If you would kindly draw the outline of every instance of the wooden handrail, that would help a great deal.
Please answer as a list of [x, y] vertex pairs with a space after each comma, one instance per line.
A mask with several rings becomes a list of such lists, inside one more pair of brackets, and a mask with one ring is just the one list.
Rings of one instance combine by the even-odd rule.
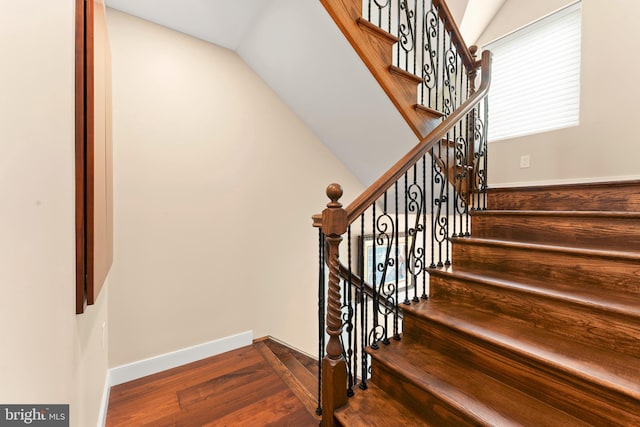
[[438, 8], [440, 17], [444, 23], [446, 30], [450, 32], [453, 43], [456, 45], [458, 53], [461, 56], [466, 67], [470, 70], [476, 67], [476, 62], [474, 56], [465, 42], [452, 14], [445, 0], [432, 0], [433, 5]]
[[[348, 225], [352, 223], [370, 206], [384, 194], [392, 185], [449, 132], [449, 130], [461, 120], [474, 108], [477, 103], [487, 95], [490, 86], [491, 76], [491, 53], [485, 50], [480, 61], [481, 71], [481, 84], [477, 91], [449, 116], [443, 121], [428, 135], [383, 175], [370, 186], [346, 208]], [[315, 226], [322, 226], [314, 221]]]

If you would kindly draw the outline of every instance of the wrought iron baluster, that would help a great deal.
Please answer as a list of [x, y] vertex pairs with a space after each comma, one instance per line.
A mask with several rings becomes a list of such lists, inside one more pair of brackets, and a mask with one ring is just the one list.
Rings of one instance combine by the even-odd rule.
[[409, 258], [408, 247], [408, 239], [410, 238], [408, 220], [408, 215], [409, 211], [408, 204], [409, 193], [408, 184], [408, 172], [405, 172], [404, 177], [404, 237], [405, 235], [403, 252], [404, 262], [403, 271], [400, 273], [404, 274], [405, 282], [405, 295], [404, 304], [409, 305], [410, 303], [409, 295], [408, 278], [408, 270], [407, 266]]
[[[444, 234], [446, 237], [444, 241], [445, 251], [446, 255], [445, 260], [445, 264], [446, 266], [450, 265], [449, 248], [449, 243], [448, 239], [449, 235], [450, 202], [451, 198], [450, 193], [451, 186], [445, 181], [442, 185], [445, 187], [447, 196], [445, 206], [446, 218]], [[445, 173], [449, 170], [450, 166], [450, 151], [448, 148], [446, 151], [446, 158]], [[447, 133], [447, 141], [451, 140], [450, 139], [450, 135], [451, 134]]]
[[407, 290], [409, 286], [408, 280], [411, 279], [411, 287], [413, 287], [413, 296], [412, 301], [418, 302], [417, 291], [417, 287], [418, 277], [424, 269], [424, 248], [418, 248], [416, 245], [419, 233], [424, 233], [424, 228], [420, 221], [424, 207], [424, 196], [423, 189], [418, 185], [417, 178], [417, 163], [412, 167], [413, 182], [408, 188], [407, 199], [408, 197], [408, 212], [415, 214], [413, 225], [408, 231], [409, 250], [406, 262], [408, 272], [407, 279]]
[[[395, 275], [396, 281], [395, 294], [394, 327], [394, 339], [398, 340], [400, 339], [399, 328], [399, 310], [398, 306], [399, 296], [399, 286], [400, 268], [400, 264], [397, 260], [399, 259], [399, 245], [396, 243], [399, 242], [399, 228], [397, 225], [395, 228], [395, 239], [396, 245], [394, 245], [395, 249], [395, 257], [396, 261], [395, 266]], [[395, 218], [395, 223], [399, 225], [398, 198], [398, 183], [397, 180], [394, 184]]]
[[423, 247], [424, 263], [422, 273], [422, 294], [421, 299], [427, 299], [426, 286], [426, 276], [427, 260], [426, 256], [427, 244], [427, 214], [426, 203], [427, 193], [426, 195], [427, 184], [426, 177], [427, 161], [426, 159], [427, 155], [425, 154], [422, 159], [422, 188], [424, 189], [422, 202], [425, 209], [423, 209], [423, 220], [424, 228], [422, 246]]
[[[367, 386], [366, 368], [368, 360], [368, 356], [365, 351], [365, 347], [367, 346], [367, 331], [368, 327], [367, 322], [367, 316], [368, 312], [367, 310], [368, 300], [365, 294], [364, 283], [361, 283], [360, 289], [359, 300], [361, 309], [360, 326], [360, 331], [361, 335], [360, 339], [361, 345], [361, 380], [359, 386], [360, 389], [365, 390]], [[360, 233], [361, 239], [364, 239], [365, 233], [365, 215], [363, 212], [360, 217], [360, 226], [361, 224]], [[359, 260], [360, 264], [360, 271], [363, 273], [366, 267], [364, 263], [364, 253], [361, 253]], [[364, 240], [362, 240], [361, 249], [365, 249], [363, 247]], [[361, 277], [364, 279], [364, 273]]]
[[[432, 180], [434, 191], [432, 195], [434, 210], [432, 221], [433, 227], [433, 236], [432, 240], [435, 247], [432, 259], [432, 267], [441, 267], [444, 265], [443, 261], [444, 249], [448, 236], [448, 218], [447, 214], [448, 200], [446, 173], [447, 168], [446, 157], [442, 155], [442, 143], [437, 145], [437, 151], [431, 150], [434, 154], [432, 157], [433, 162], [432, 175]], [[437, 258], [435, 255], [436, 248], [437, 250]], [[434, 261], [436, 257], [437, 263]]]
[[[380, 286], [381, 293], [385, 300], [381, 314], [383, 315], [384, 329], [383, 343], [387, 345], [390, 343], [388, 335], [389, 308], [388, 307], [389, 303], [393, 304], [393, 295], [395, 291], [393, 284], [388, 285], [388, 279], [387, 274], [390, 267], [393, 268], [398, 259], [392, 257], [392, 251], [394, 240], [395, 226], [392, 226], [391, 235], [387, 242], [384, 262], [380, 265], [382, 276]], [[388, 193], [386, 190], [383, 197], [384, 218], [392, 221], [391, 217], [389, 216], [387, 207]], [[384, 230], [386, 235], [389, 229], [385, 228]]]
[[346, 326], [348, 345], [345, 350], [348, 370], [348, 386], [347, 395], [350, 397], [354, 395], [353, 388], [356, 369], [354, 365], [354, 334], [353, 336], [355, 310], [356, 306], [353, 303], [353, 297], [352, 293], [353, 287], [352, 256], [352, 251], [351, 226], [349, 226], [347, 230], [347, 254], [348, 278], [345, 282], [345, 288], [343, 292], [345, 295], [345, 299], [346, 313], [343, 315]]
[[426, 40], [423, 41], [423, 68], [422, 72], [423, 78], [423, 85], [427, 90], [428, 106], [437, 110], [439, 108], [438, 99], [438, 68], [439, 58], [438, 54], [439, 36], [439, 20], [435, 11], [432, 2], [429, 9], [425, 14], [424, 19], [423, 30], [426, 35]]
[[430, 198], [431, 226], [431, 261], [430, 268], [436, 268], [435, 259], [435, 247], [436, 239], [435, 224], [434, 220], [435, 216], [435, 190], [436, 170], [435, 151], [435, 147], [430, 148], [431, 164], [431, 176], [430, 185], [431, 189]]
[[373, 231], [372, 254], [372, 276], [371, 276], [373, 291], [373, 315], [372, 320], [373, 324], [371, 330], [368, 334], [369, 338], [369, 345], [374, 349], [378, 349], [377, 337], [376, 332], [378, 329], [378, 319], [377, 312], [378, 314], [379, 297], [378, 293], [376, 268], [377, 264], [377, 250], [376, 227], [376, 206], [375, 202], [372, 206], [372, 218], [373, 222], [372, 227]]
[[319, 329], [318, 334], [318, 365], [319, 369], [318, 378], [317, 399], [318, 405], [316, 409], [316, 415], [322, 415], [321, 387], [322, 383], [322, 363], [319, 362], [324, 358], [325, 340], [325, 288], [325, 242], [323, 230], [319, 229], [318, 247], [319, 257], [318, 297], [318, 325]]

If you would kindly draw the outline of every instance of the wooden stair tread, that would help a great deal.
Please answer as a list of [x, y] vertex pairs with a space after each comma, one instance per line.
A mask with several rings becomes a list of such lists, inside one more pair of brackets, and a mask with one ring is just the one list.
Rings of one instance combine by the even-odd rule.
[[387, 39], [389, 44], [393, 45], [399, 41], [399, 38], [388, 32], [376, 25], [372, 23], [363, 17], [359, 17], [356, 21], [359, 26], [364, 29], [383, 38]]
[[564, 246], [553, 244], [549, 244], [522, 242], [518, 242], [506, 240], [478, 238], [470, 237], [455, 237], [450, 240], [456, 243], [509, 248], [526, 249], [526, 250], [547, 252], [564, 253], [589, 257], [596, 257], [634, 261], [640, 263], [640, 253], [631, 251], [595, 249], [570, 246]]
[[427, 302], [402, 307], [405, 314], [410, 313], [420, 318], [429, 319], [457, 331], [542, 364], [547, 365], [561, 372], [568, 372], [575, 376], [630, 397], [640, 402], [640, 358], [613, 352], [571, 341], [547, 332], [543, 329], [530, 326], [524, 323], [504, 319], [488, 313], [431, 300]]
[[357, 390], [354, 396], [349, 399], [349, 404], [337, 410], [334, 415], [341, 425], [351, 427], [369, 427], [374, 426], [378, 427], [415, 426], [431, 426], [431, 425], [398, 402], [378, 387], [373, 383], [369, 381], [367, 390]]
[[488, 190], [488, 208], [493, 209], [553, 209], [619, 211], [631, 211], [640, 212], [640, 179], [631, 181], [618, 181], [535, 186], [512, 188], [508, 187], [498, 188], [492, 188]]
[[522, 292], [530, 293], [551, 298], [559, 299], [576, 304], [583, 305], [596, 310], [640, 318], [640, 304], [637, 299], [626, 293], [617, 294], [609, 290], [604, 290], [593, 288], [579, 288], [559, 282], [537, 280], [533, 277], [526, 280], [520, 279], [516, 281], [510, 280], [511, 275], [498, 273], [493, 271], [483, 274], [467, 271], [457, 266], [448, 266], [429, 270], [429, 274], [444, 276], [453, 276], [476, 282], [480, 282], [491, 286], [516, 289]]
[[389, 66], [389, 72], [400, 77], [405, 79], [408, 80], [416, 85], [420, 84], [422, 82], [422, 78], [414, 74], [394, 65], [390, 65], [392, 66]]
[[623, 218], [627, 218], [640, 219], [640, 212], [612, 211], [571, 211], [563, 210], [559, 211], [545, 210], [524, 210], [494, 209], [492, 210], [471, 210], [470, 212], [471, 216], [485, 216], [508, 215], [537, 216], [550, 216], [571, 217], [586, 218], [584, 217]]
[[425, 114], [430, 118], [435, 117], [441, 118], [445, 116], [445, 114], [437, 110], [428, 107], [422, 104], [414, 104], [414, 109], [418, 112]]
[[586, 424], [569, 415], [507, 385], [466, 364], [461, 364], [452, 357], [413, 342], [409, 344], [402, 341], [394, 341], [387, 346], [383, 345], [377, 350], [368, 350], [376, 362], [381, 363], [391, 370], [420, 388], [435, 396], [453, 410], [474, 425], [498, 425], [502, 426], [521, 425], [550, 426], [582, 426]]

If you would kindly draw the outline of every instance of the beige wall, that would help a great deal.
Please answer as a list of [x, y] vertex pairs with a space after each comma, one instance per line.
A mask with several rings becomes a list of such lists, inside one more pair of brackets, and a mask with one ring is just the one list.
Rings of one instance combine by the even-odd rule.
[[[490, 167], [489, 183], [494, 186], [524, 182], [576, 182], [613, 179], [640, 178], [640, 168], [636, 160], [640, 157], [640, 147], [635, 139], [638, 108], [633, 103], [640, 93], [635, 72], [640, 66], [640, 58], [635, 53], [640, 33], [636, 22], [640, 12], [640, 2], [624, 0], [582, 0], [582, 36], [580, 126], [490, 143], [489, 151]], [[502, 8], [480, 38], [478, 45], [486, 43], [560, 7], [571, 2], [567, 0], [548, 0], [537, 2], [525, 0], [507, 0]], [[519, 169], [520, 155], [531, 155], [531, 168]]]
[[2, 201], [0, 216], [0, 343], [0, 403], [71, 404], [72, 426], [96, 425], [106, 372], [106, 352], [96, 342], [94, 327], [104, 316], [108, 303], [106, 294], [82, 316], [75, 316], [74, 247], [74, 0], [36, 0], [32, 2], [0, 2], [0, 50], [3, 65], [0, 69], [0, 190]]
[[110, 366], [116, 366], [253, 329], [255, 338], [269, 334], [311, 353], [316, 347], [317, 231], [311, 227], [310, 215], [319, 212], [327, 202], [323, 189], [334, 179], [345, 186], [345, 200], [351, 201], [363, 188], [297, 117], [234, 52], [109, 9], [108, 20], [113, 59], [115, 214], [115, 256], [110, 285]]

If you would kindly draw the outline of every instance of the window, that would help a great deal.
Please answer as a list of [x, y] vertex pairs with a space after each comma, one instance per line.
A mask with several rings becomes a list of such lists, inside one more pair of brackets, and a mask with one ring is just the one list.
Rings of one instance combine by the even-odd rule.
[[581, 5], [579, 1], [491, 43], [484, 47], [493, 52], [492, 84], [489, 94], [489, 131], [488, 140], [492, 141], [542, 132], [577, 125], [579, 121], [580, 70]]

